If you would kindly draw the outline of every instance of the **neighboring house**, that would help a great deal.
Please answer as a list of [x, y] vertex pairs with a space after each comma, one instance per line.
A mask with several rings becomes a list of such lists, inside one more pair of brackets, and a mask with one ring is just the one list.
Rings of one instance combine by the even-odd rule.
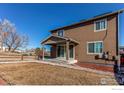
[[120, 46], [120, 50], [123, 50], [124, 52], [124, 46]]
[[94, 18], [89, 19], [73, 24], [55, 29], [51, 31], [51, 36], [41, 42], [42, 45], [51, 45], [51, 56], [52, 58], [56, 58], [67, 61], [68, 63], [85, 62], [101, 62], [104, 60], [97, 60], [96, 61], [95, 56], [103, 53], [104, 52], [110, 52], [108, 53], [112, 56], [117, 56], [118, 54], [118, 15], [123, 12], [123, 10], [119, 10], [114, 12], [108, 13], [93, 17]]
[[124, 46], [120, 46], [120, 54], [124, 54]]
[[0, 52], [5, 52], [9, 50], [5, 47], [4, 47], [2, 42], [0, 40]]

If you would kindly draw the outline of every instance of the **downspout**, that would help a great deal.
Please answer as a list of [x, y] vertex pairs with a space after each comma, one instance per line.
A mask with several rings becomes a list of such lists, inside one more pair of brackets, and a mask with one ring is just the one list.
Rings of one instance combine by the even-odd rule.
[[117, 31], [118, 36], [117, 34], [118, 38], [116, 39], [118, 39], [117, 43], [118, 42], [117, 48], [118, 46], [117, 50], [118, 49], [117, 53], [118, 59], [118, 69], [120, 72], [120, 64], [121, 66], [120, 57], [120, 53], [119, 52], [120, 48], [120, 44], [119, 40], [120, 34], [119, 35], [120, 29], [120, 16], [122, 12], [123, 14], [124, 10], [124, 9], [120, 9], [122, 10], [118, 11], [118, 22], [117, 20], [118, 24], [117, 23], [118, 27], [118, 30], [117, 28], [118, 32]]
[[119, 36], [120, 28], [120, 23], [119, 25], [120, 20], [119, 22], [120, 18], [119, 13], [118, 14], [118, 20], [117, 23], [118, 21], [117, 27], [118, 27], [117, 31], [118, 29], [117, 33], [118, 37], [117, 35], [117, 50], [118, 62], [118, 69], [120, 72], [120, 56], [119, 49], [120, 51], [119, 47], [120, 45], [119, 41], [119, 38], [120, 34]]

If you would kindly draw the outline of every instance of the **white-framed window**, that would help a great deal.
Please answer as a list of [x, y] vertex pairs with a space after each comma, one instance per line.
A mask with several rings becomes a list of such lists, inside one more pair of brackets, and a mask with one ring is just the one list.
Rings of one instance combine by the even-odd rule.
[[104, 19], [96, 21], [94, 23], [94, 31], [97, 32], [102, 31], [107, 29], [107, 19]]
[[94, 41], [90, 42], [87, 42], [87, 54], [99, 54], [103, 52], [103, 41]]
[[57, 32], [58, 36], [59, 36], [63, 37], [64, 35], [64, 30], [60, 30]]

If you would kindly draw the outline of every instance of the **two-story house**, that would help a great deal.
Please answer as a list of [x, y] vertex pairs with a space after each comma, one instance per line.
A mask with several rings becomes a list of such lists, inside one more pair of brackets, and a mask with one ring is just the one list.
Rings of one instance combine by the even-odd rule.
[[42, 45], [51, 45], [51, 58], [55, 58], [59, 59], [64, 60], [68, 63], [73, 64], [71, 63], [82, 62], [104, 62], [104, 60], [96, 60], [94, 56], [99, 55], [103, 53], [104, 52], [110, 52], [108, 53], [112, 56], [117, 56], [118, 54], [118, 28], [119, 26], [118, 19], [119, 14], [123, 12], [123, 10], [118, 10], [118, 11], [106, 13], [101, 15], [99, 15], [89, 19], [76, 23], [66, 26], [55, 29], [50, 31], [51, 32], [51, 36], [41, 42]]

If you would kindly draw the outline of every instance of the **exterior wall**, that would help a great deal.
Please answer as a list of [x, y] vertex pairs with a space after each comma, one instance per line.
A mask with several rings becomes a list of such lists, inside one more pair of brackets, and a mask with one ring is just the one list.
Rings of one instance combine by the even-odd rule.
[[52, 58], [56, 58], [57, 55], [56, 54], [57, 49], [56, 45], [52, 45], [51, 48], [51, 56]]
[[[106, 30], [99, 32], [94, 32], [94, 21], [87, 22], [79, 25], [67, 28], [64, 29], [64, 35], [65, 37], [69, 37], [79, 42], [79, 46], [78, 44], [75, 48], [75, 59], [79, 61], [80, 62], [103, 62], [100, 60], [95, 60], [95, 54], [87, 54], [87, 42], [96, 41], [103, 41], [103, 51], [105, 52], [109, 51], [109, 52], [112, 56], [116, 56], [117, 42], [116, 40], [117, 36], [116, 37], [117, 33], [117, 17], [118, 16], [115, 15], [107, 17], [107, 30]], [[52, 33], [55, 35], [56, 35], [56, 32]], [[97, 21], [96, 19], [95, 21]]]
[[52, 32], [52, 35], [57, 35], [57, 32]]

